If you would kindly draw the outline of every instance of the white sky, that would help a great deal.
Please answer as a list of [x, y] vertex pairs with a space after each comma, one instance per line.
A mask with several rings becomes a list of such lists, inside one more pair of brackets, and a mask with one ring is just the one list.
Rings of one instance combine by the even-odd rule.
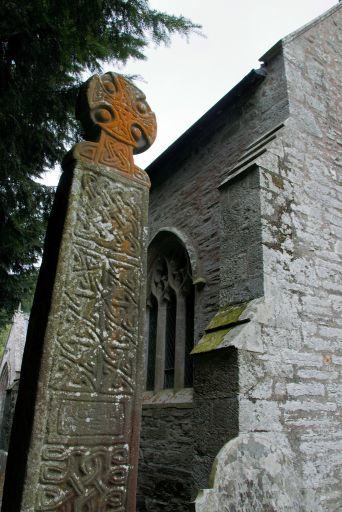
[[[202, 25], [205, 37], [191, 35], [188, 42], [179, 36], [173, 36], [170, 47], [151, 48], [146, 52], [147, 61], [130, 61], [127, 65], [120, 68], [103, 70], [142, 76], [143, 81], [136, 81], [137, 86], [143, 90], [152, 109], [157, 114], [158, 132], [156, 141], [148, 151], [135, 157], [136, 164], [144, 168], [162, 152], [252, 69], [259, 67], [258, 59], [280, 39], [313, 19], [337, 3], [337, 0], [150, 0], [151, 7], [174, 14], [181, 14]], [[46, 174], [44, 184], [56, 184], [60, 175], [56, 170]]]

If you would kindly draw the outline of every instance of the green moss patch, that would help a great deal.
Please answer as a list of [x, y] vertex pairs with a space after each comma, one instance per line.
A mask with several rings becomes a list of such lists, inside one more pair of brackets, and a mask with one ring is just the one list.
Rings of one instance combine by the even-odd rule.
[[246, 320], [240, 320], [240, 316], [245, 310], [249, 302], [245, 302], [236, 305], [232, 305], [221, 308], [218, 312], [212, 319], [205, 330], [205, 334], [191, 352], [191, 354], [196, 354], [215, 350], [223, 341], [226, 334], [235, 327], [240, 324], [246, 322]]

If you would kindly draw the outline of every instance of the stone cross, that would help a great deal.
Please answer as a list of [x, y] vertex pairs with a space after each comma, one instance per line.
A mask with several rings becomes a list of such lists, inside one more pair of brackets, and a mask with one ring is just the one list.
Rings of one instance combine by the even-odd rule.
[[7, 465], [2, 511], [117, 512], [135, 511], [135, 500], [139, 439], [141, 396], [143, 381], [143, 324], [144, 320], [148, 197], [149, 181], [146, 173], [134, 165], [133, 154], [145, 151], [156, 137], [156, 121], [143, 93], [124, 77], [114, 73], [89, 78], [81, 90], [75, 112], [83, 126], [86, 140], [77, 144], [66, 159], [49, 224], [42, 265], [30, 321]]

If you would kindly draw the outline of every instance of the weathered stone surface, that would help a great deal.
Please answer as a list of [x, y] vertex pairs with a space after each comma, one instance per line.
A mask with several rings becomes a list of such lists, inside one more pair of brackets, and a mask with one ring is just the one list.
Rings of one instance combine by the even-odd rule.
[[[224, 337], [224, 344], [238, 350], [238, 429], [241, 434], [265, 430], [276, 439], [285, 439], [292, 451], [302, 495], [300, 505], [305, 512], [322, 510], [333, 511], [341, 507], [341, 379], [341, 235], [340, 166], [341, 113], [340, 106], [341, 3], [318, 20], [282, 41], [263, 57], [268, 74], [263, 81], [238, 98], [234, 97], [229, 107], [213, 108], [214, 114], [201, 121], [151, 167], [152, 188], [150, 212], [151, 236], [167, 227], [180, 231], [196, 250], [206, 285], [196, 293], [195, 342], [201, 338], [205, 328], [220, 309], [228, 304], [260, 297], [255, 314], [250, 316], [250, 322], [230, 330]], [[213, 423], [203, 421], [194, 428], [194, 455], [200, 446], [203, 452], [195, 464], [196, 485], [207, 489], [209, 469], [213, 460], [212, 445], [201, 442], [213, 429]], [[210, 400], [212, 386], [222, 369], [208, 363], [207, 398], [195, 377], [194, 398]], [[213, 490], [210, 512], [225, 510], [223, 501], [218, 504]], [[262, 149], [260, 138], [263, 134], [268, 136]], [[257, 156], [253, 150], [259, 145], [261, 151]], [[226, 410], [226, 403], [221, 403], [221, 412]], [[276, 129], [274, 138], [267, 134]]]
[[241, 434], [235, 439], [226, 444], [222, 449], [215, 460], [211, 476], [212, 490], [208, 489], [201, 491], [196, 500], [196, 512], [234, 512], [238, 511], [251, 512], [298, 512], [302, 510], [300, 487], [292, 453], [284, 440], [275, 434], [250, 433], [248, 434]]
[[19, 385], [19, 381], [18, 380], [13, 383], [11, 388], [8, 388], [6, 392], [6, 396], [3, 411], [3, 415], [1, 424], [0, 437], [0, 450], [8, 451], [10, 437], [12, 426]]
[[[28, 315], [22, 312], [20, 308], [14, 314], [11, 327], [1, 360], [0, 371], [0, 449], [7, 453], [10, 434], [17, 394], [18, 384], [20, 373], [22, 358], [25, 342], [28, 319]], [[6, 464], [2, 464], [3, 472]]]
[[0, 450], [0, 503], [2, 499], [3, 486], [4, 482], [6, 464], [7, 460], [7, 452], [3, 450]]
[[[46, 254], [32, 315], [24, 361], [4, 494], [4, 509], [22, 511], [87, 509], [94, 511], [103, 510], [134, 511], [143, 369], [143, 325], [145, 298], [145, 263], [148, 192], [148, 180], [143, 171], [135, 167], [131, 158], [134, 147], [138, 150], [148, 147], [155, 135], [155, 120], [141, 92], [118, 75], [110, 73], [89, 80], [78, 102], [83, 107], [84, 96], [90, 108], [79, 113], [90, 141], [78, 144], [73, 151], [76, 163], [67, 163], [49, 228]], [[44, 300], [51, 302], [40, 319], [36, 316]], [[53, 247], [49, 247], [56, 228], [61, 240]], [[40, 320], [45, 328], [40, 327], [38, 346], [34, 330]], [[27, 410], [29, 421], [25, 431], [20, 423]], [[57, 267], [50, 277], [47, 272], [52, 259]], [[50, 279], [50, 290], [44, 290], [44, 278]], [[99, 141], [91, 141], [97, 131], [102, 132]], [[25, 439], [18, 446], [16, 442], [21, 433]], [[60, 203], [63, 191], [65, 195], [63, 209]], [[14, 472], [15, 462], [19, 467], [18, 476]], [[57, 223], [58, 213], [62, 219]], [[57, 249], [58, 257], [52, 253]]]
[[144, 183], [149, 183], [146, 174], [134, 164], [133, 155], [143, 152], [154, 142], [156, 135], [156, 124], [155, 115], [151, 110], [142, 91], [122, 76], [114, 73], [107, 73], [101, 76], [95, 75], [86, 82], [79, 96], [76, 108], [76, 115], [81, 122], [85, 132], [86, 141], [78, 143], [73, 150], [75, 158], [88, 162], [111, 167], [132, 177]]
[[192, 439], [193, 434], [192, 427], [192, 402], [162, 404], [162, 397], [159, 405], [144, 405], [142, 416], [142, 431], [140, 449], [139, 472], [139, 483], [137, 501], [137, 512], [156, 512], [162, 510], [166, 512], [190, 512], [192, 473], [193, 464]]
[[223, 235], [220, 248], [221, 254], [221, 268], [220, 305], [235, 304], [254, 299], [263, 295], [263, 263], [261, 238], [260, 193], [260, 183], [259, 174], [253, 168], [247, 174], [237, 178], [220, 187], [221, 194], [222, 222], [221, 230]]
[[[42, 367], [43, 384], [37, 399], [40, 415], [36, 420], [33, 432], [40, 434], [30, 452], [26, 489], [23, 499], [23, 507], [42, 509], [49, 507], [53, 509], [69, 504], [88, 503], [92, 507], [116, 506], [127, 507], [127, 492], [131, 490], [128, 480], [135, 465], [134, 456], [137, 416], [136, 387], [140, 380], [142, 335], [141, 316], [142, 300], [144, 296], [144, 272], [142, 265], [144, 242], [143, 220], [147, 199], [147, 191], [114, 175], [112, 171], [80, 164], [75, 169], [69, 210], [55, 283], [55, 288], [45, 345], [47, 355]], [[79, 480], [77, 491], [73, 489], [73, 480]], [[32, 498], [32, 487], [38, 490]], [[38, 466], [40, 475], [35, 470]]]
[[[235, 103], [220, 116], [216, 117], [211, 126], [206, 125], [204, 129], [196, 138], [187, 158], [179, 161], [177, 155], [164, 165], [160, 166], [152, 180], [149, 215], [150, 240], [154, 239], [157, 233], [167, 231], [174, 233], [183, 241], [191, 258], [193, 273], [200, 275], [203, 286], [196, 288], [195, 301], [195, 327], [194, 342], [198, 342], [207, 326], [220, 307], [220, 245], [222, 240], [220, 195], [218, 187], [227, 175], [227, 171], [241, 154], [242, 149], [266, 131], [281, 123], [288, 116], [287, 92], [284, 80], [284, 68], [281, 59], [270, 63], [269, 73], [273, 75], [271, 88], [267, 79], [250, 89], [247, 102], [245, 96], [235, 98]], [[198, 403], [199, 407], [193, 414], [197, 419], [193, 426], [194, 437], [188, 437], [192, 447], [192, 457], [185, 457], [181, 465], [188, 472], [182, 476], [186, 486], [196, 490], [207, 487], [211, 467], [217, 453], [224, 443], [237, 434], [237, 395], [233, 399], [233, 408], [228, 390], [231, 380], [226, 376], [227, 366], [208, 365], [205, 379], [209, 390], [211, 385], [218, 391], [223, 382], [223, 399], [213, 403], [217, 416], [222, 412], [223, 418], [216, 430], [215, 415], [211, 413], [208, 424], [201, 417], [202, 405], [207, 411], [210, 407], [210, 397]], [[155, 485], [152, 480], [150, 487], [145, 485], [150, 467], [147, 457], [143, 472], [138, 474], [138, 484], [144, 486], [144, 497], [153, 506]], [[143, 417], [142, 436], [145, 450], [154, 443], [148, 430], [145, 435]], [[165, 463], [171, 471], [177, 472], [177, 467], [168, 456], [168, 451], [166, 446]], [[181, 510], [188, 505], [183, 496], [179, 496], [176, 506]], [[158, 405], [151, 412], [152, 420], [158, 423]], [[201, 442], [203, 435], [211, 440], [207, 446]], [[156, 510], [163, 510], [164, 504], [154, 504]], [[165, 504], [170, 497], [165, 490]], [[197, 443], [201, 443], [201, 454], [198, 452]], [[182, 450], [183, 446], [179, 441], [177, 450]], [[194, 384], [194, 398], [198, 393]], [[203, 370], [200, 364], [197, 376]], [[157, 479], [159, 475], [153, 474], [153, 479]], [[249, 340], [250, 346], [255, 342]], [[225, 423], [229, 429], [224, 430]], [[259, 348], [260, 343], [254, 340]]]
[[[20, 376], [20, 372], [27, 331], [28, 321], [28, 314], [23, 312], [20, 306], [14, 314], [11, 327], [1, 360], [0, 369], [1, 388], [4, 389], [4, 384], [6, 389], [11, 389], [15, 382]], [[7, 379], [5, 384], [3, 381], [3, 377], [4, 373], [7, 373]]]
[[[339, 72], [336, 62], [340, 50], [336, 31], [341, 15], [340, 5], [312, 26], [283, 41], [285, 73], [289, 84], [290, 117], [275, 139], [268, 144], [266, 153], [260, 154], [250, 167], [249, 172], [240, 175], [240, 183], [248, 190], [251, 173], [259, 174], [260, 186], [260, 214], [264, 299], [250, 323], [232, 329], [225, 337], [225, 342], [239, 348], [239, 424], [240, 438], [243, 433], [263, 431], [268, 432], [276, 439], [286, 439], [295, 457], [299, 490], [301, 494], [297, 507], [291, 503], [289, 510], [317, 511], [338, 509], [341, 504], [341, 490], [340, 486], [342, 461], [338, 448], [341, 442], [341, 416], [339, 412], [339, 384], [341, 376], [337, 365], [340, 355], [340, 322], [337, 314], [339, 286], [341, 272], [340, 261], [336, 256], [336, 242], [341, 234], [336, 227], [340, 203], [338, 199], [338, 148], [328, 131], [340, 131], [332, 104], [338, 101], [337, 84]], [[208, 493], [209, 510], [248, 510], [247, 505], [230, 505], [230, 490], [236, 477], [233, 472], [222, 493], [215, 489]], [[234, 205], [226, 191], [236, 189], [236, 182], [227, 183], [222, 191], [223, 217]], [[236, 261], [232, 257], [223, 262], [223, 270], [229, 278]], [[228, 245], [233, 229], [227, 224], [222, 236]], [[282, 57], [276, 52], [264, 58], [269, 63]], [[322, 59], [324, 54], [332, 60], [328, 68]], [[324, 102], [332, 108], [322, 113]], [[272, 476], [266, 486], [272, 491]], [[282, 504], [273, 505], [275, 510], [282, 510]], [[324, 47], [324, 53], [319, 58], [317, 51]], [[257, 343], [262, 350], [250, 350]], [[321, 95], [323, 85], [326, 92], [324, 101]], [[267, 509], [267, 504], [259, 505], [260, 510]], [[261, 494], [268, 494], [266, 487]], [[251, 462], [246, 462], [246, 471]], [[324, 74], [316, 72], [325, 69]]]
[[5, 475], [7, 454], [18, 390], [21, 366], [26, 337], [28, 321], [28, 315], [22, 312], [20, 305], [13, 317], [11, 327], [1, 359], [0, 370], [0, 504], [2, 497], [2, 491]]
[[239, 421], [239, 411], [238, 392], [239, 388], [238, 355], [236, 348], [231, 347], [194, 355], [194, 387], [193, 420], [194, 460], [192, 469], [193, 479], [192, 495], [194, 499], [200, 487], [207, 487], [208, 477], [211, 470], [212, 463], [221, 447], [229, 440], [238, 435]]

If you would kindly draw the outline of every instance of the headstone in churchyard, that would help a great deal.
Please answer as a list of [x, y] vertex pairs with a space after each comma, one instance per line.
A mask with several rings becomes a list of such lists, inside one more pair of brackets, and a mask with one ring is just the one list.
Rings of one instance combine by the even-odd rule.
[[77, 144], [66, 159], [49, 224], [42, 266], [31, 316], [9, 452], [2, 511], [114, 512], [135, 511], [135, 494], [139, 439], [141, 394], [143, 373], [143, 325], [145, 298], [145, 257], [147, 237], [147, 215], [149, 180], [146, 173], [134, 165], [133, 154], [146, 150], [156, 138], [156, 121], [143, 93], [120, 74], [108, 73], [89, 79], [80, 92], [76, 113], [83, 126], [86, 140]]

